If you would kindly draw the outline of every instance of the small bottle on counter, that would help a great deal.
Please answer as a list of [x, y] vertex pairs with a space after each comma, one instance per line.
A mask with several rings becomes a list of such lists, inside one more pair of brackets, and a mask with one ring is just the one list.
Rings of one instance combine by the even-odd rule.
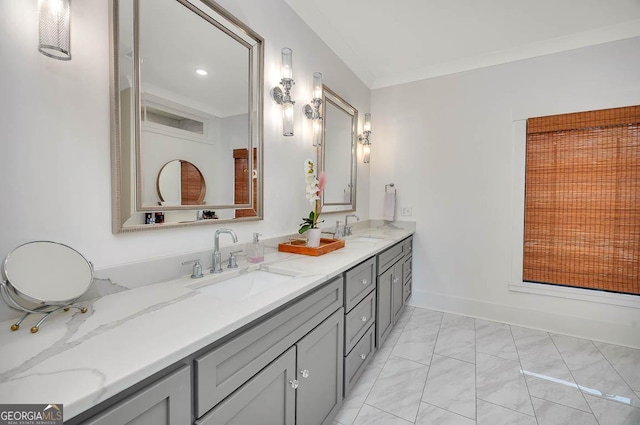
[[341, 222], [340, 221], [336, 221], [336, 226], [334, 231], [334, 235], [335, 239], [342, 239], [343, 237], [343, 227]]
[[253, 241], [248, 247], [247, 260], [252, 263], [258, 263], [264, 261], [264, 248], [263, 244], [259, 240], [260, 233], [253, 233]]

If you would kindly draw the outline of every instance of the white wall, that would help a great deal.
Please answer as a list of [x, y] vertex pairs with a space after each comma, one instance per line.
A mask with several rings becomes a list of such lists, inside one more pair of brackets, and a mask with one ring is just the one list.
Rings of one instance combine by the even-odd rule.
[[511, 278], [512, 219], [519, 215], [512, 212], [512, 176], [514, 168], [515, 124], [526, 117], [640, 104], [640, 38], [628, 40], [372, 91], [371, 217], [381, 217], [384, 184], [393, 181], [398, 189], [398, 207], [412, 206], [413, 216], [405, 218], [416, 221], [413, 304], [551, 330], [640, 347], [640, 309], [515, 292], [510, 292], [507, 285]]
[[[111, 229], [109, 62], [109, 25], [108, 2], [104, 0], [85, 0], [72, 3], [72, 61], [60, 63], [37, 52], [37, 0], [3, 0], [0, 4], [0, 125], [2, 132], [0, 148], [0, 258], [18, 245], [33, 240], [54, 240], [74, 246], [99, 268], [146, 259], [212, 248], [214, 231], [219, 225], [113, 235]], [[225, 225], [236, 230], [241, 241], [249, 241], [253, 232], [260, 232], [266, 237], [296, 232], [301, 217], [308, 215], [308, 204], [305, 194], [303, 162], [307, 158], [315, 158], [316, 152], [311, 143], [311, 126], [302, 113], [303, 105], [311, 99], [312, 72], [323, 72], [326, 84], [364, 113], [369, 110], [370, 91], [301, 20], [282, 0], [217, 0], [220, 4], [265, 38], [264, 134], [265, 220]], [[285, 46], [293, 48], [296, 110], [295, 137], [282, 137], [279, 107], [269, 98], [269, 91], [279, 80], [280, 49]], [[359, 167], [358, 213], [361, 218], [368, 218], [368, 167]]]

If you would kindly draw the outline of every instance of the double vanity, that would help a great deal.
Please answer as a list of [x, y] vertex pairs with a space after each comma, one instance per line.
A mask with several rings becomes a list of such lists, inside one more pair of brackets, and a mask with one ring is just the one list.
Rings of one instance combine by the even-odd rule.
[[264, 262], [197, 279], [182, 278], [114, 293], [90, 302], [87, 314], [62, 314], [51, 318], [37, 335], [10, 331], [8, 322], [1, 325], [0, 399], [5, 403], [63, 403], [66, 423], [111, 424], [330, 424], [376, 350], [388, 335], [411, 292], [411, 265], [412, 231], [384, 225], [347, 238], [345, 248], [316, 258], [284, 253], [269, 249]]

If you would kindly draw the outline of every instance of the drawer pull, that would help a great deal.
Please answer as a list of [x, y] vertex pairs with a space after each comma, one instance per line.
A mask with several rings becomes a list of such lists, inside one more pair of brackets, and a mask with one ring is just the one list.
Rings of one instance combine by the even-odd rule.
[[299, 381], [295, 379], [289, 381], [290, 384], [293, 389], [297, 389], [299, 386]]
[[309, 371], [306, 369], [302, 370], [301, 369], [300, 374], [301, 374], [303, 378], [308, 378], [309, 376]]
[[363, 360], [365, 360], [367, 356], [366, 354], [360, 354], [360, 358]]
[[366, 279], [361, 279], [360, 281], [363, 285], [367, 285], [368, 284], [368, 280], [365, 278]]
[[365, 322], [369, 319], [365, 316], [362, 316], [361, 318], [362, 322]]

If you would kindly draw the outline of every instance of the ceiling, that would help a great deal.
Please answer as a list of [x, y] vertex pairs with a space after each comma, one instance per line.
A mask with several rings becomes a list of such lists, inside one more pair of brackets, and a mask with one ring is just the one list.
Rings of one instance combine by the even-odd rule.
[[285, 0], [363, 82], [373, 89], [569, 50], [633, 37], [640, 36], [640, 0], [356, 0]]

